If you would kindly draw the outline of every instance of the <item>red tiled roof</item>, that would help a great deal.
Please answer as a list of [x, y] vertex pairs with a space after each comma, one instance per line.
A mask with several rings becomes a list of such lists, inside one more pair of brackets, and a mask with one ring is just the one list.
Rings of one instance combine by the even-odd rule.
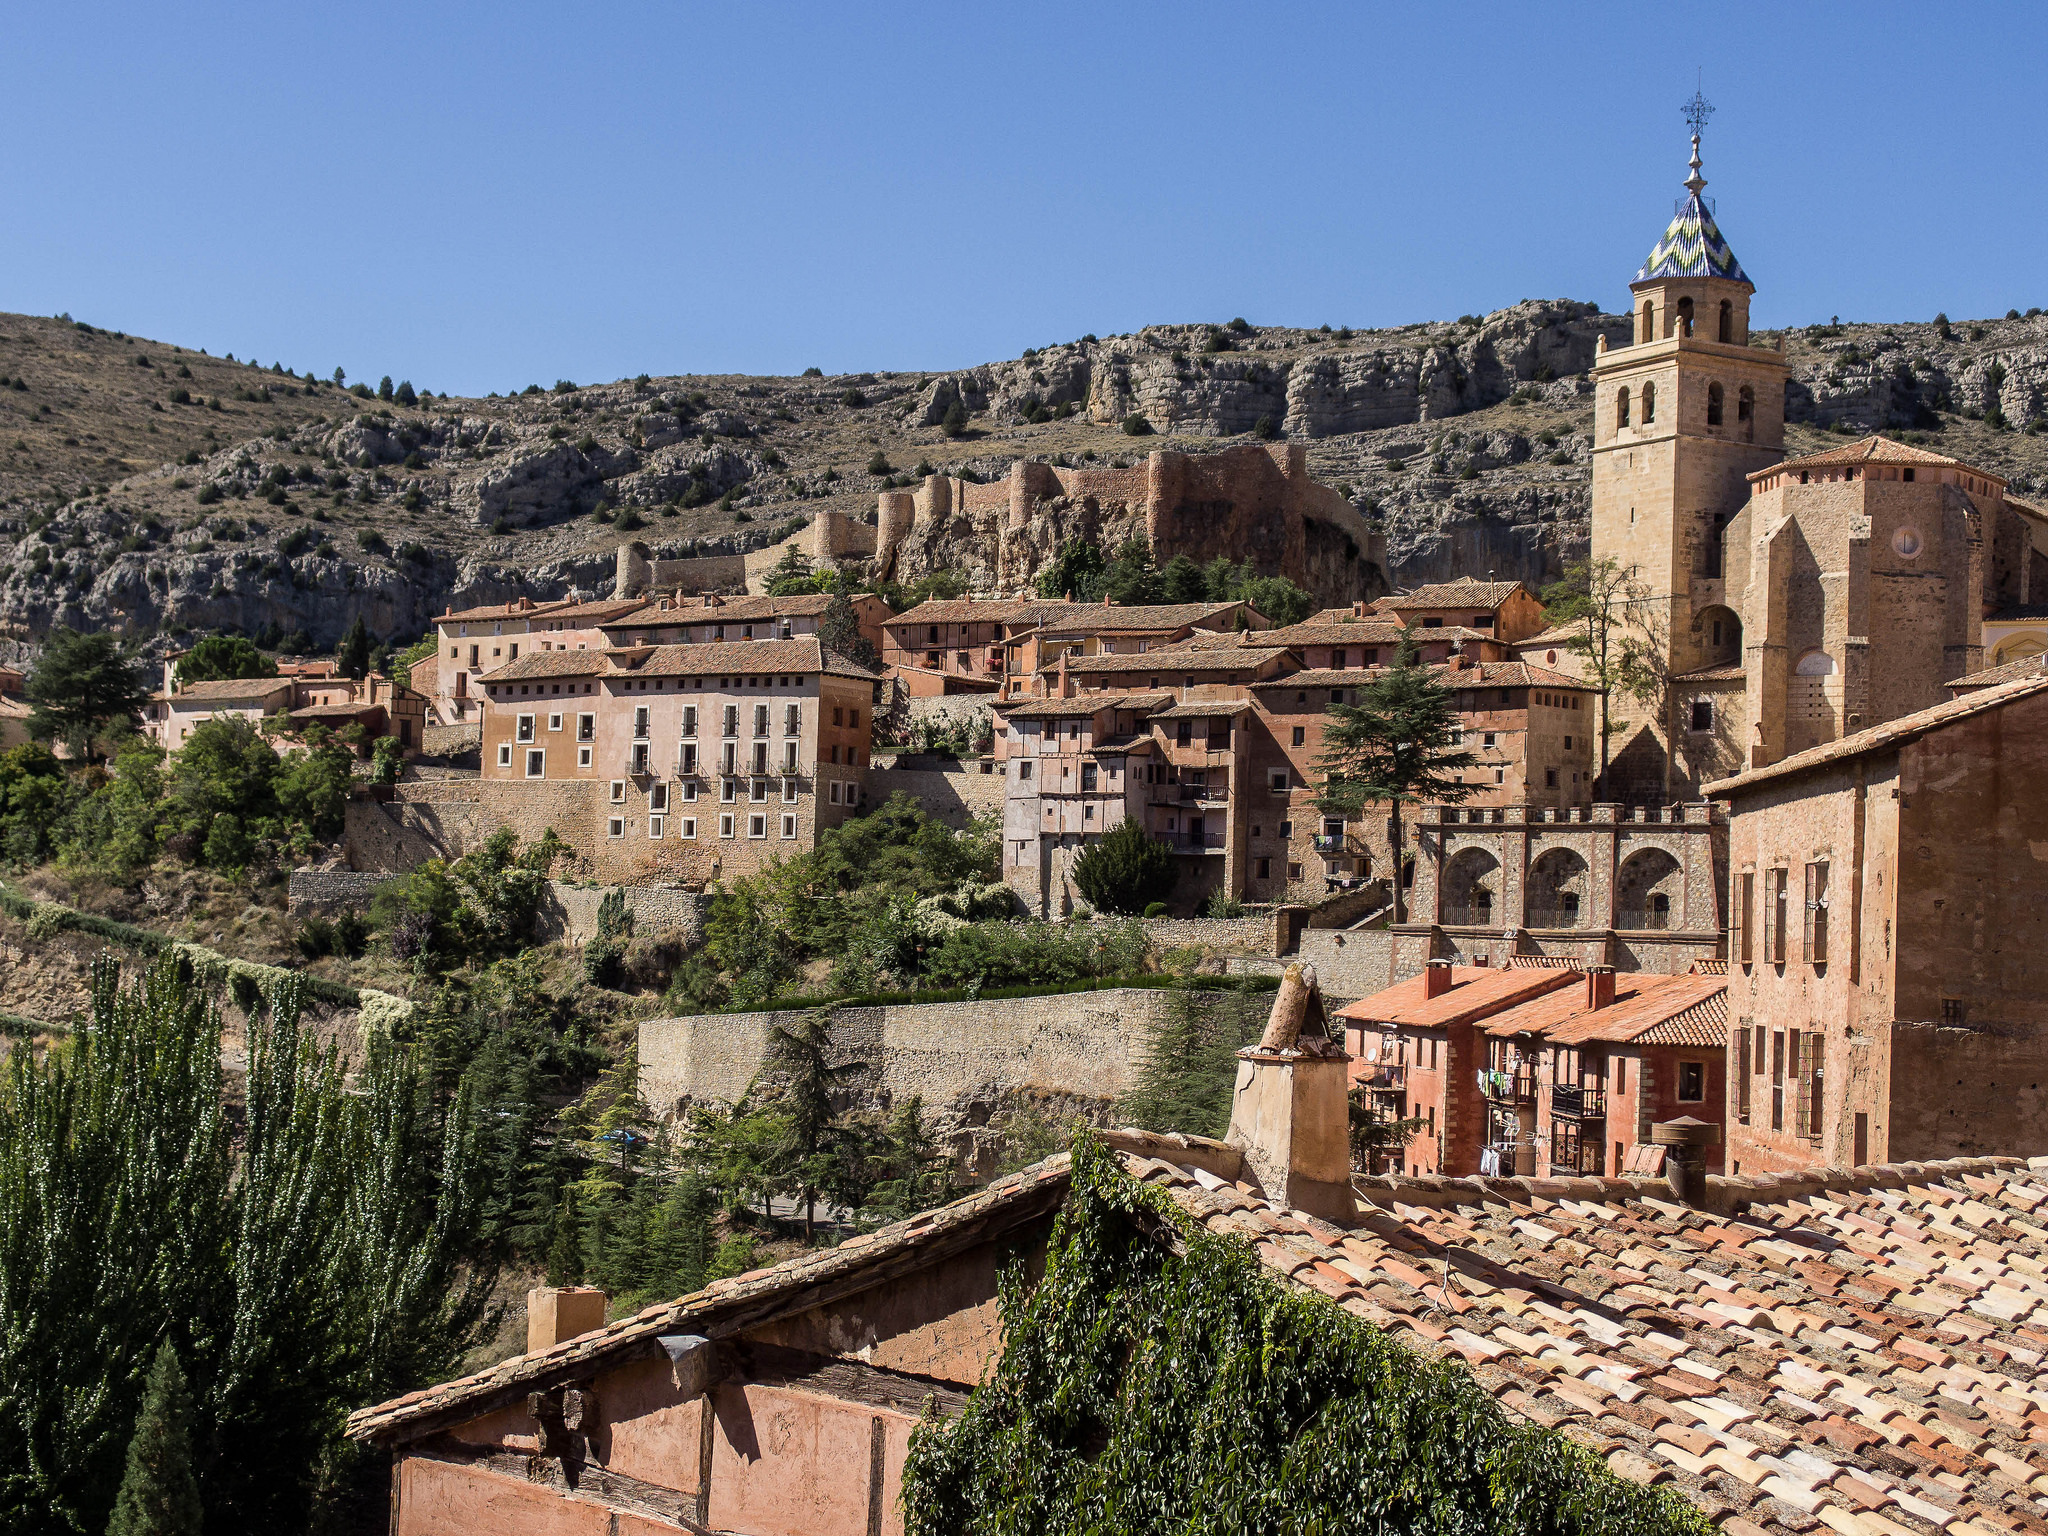
[[247, 679], [215, 679], [186, 684], [169, 697], [173, 705], [192, 703], [228, 703], [258, 701], [278, 692], [291, 690], [291, 680], [286, 676]]
[[[1378, 1327], [1422, 1358], [1455, 1363], [1513, 1419], [1563, 1433], [1630, 1481], [1667, 1484], [1729, 1536], [1878, 1536], [2040, 1531], [2048, 1477], [2048, 1392], [2038, 1369], [2048, 1352], [2048, 1159], [1987, 1158], [1708, 1181], [1709, 1211], [1677, 1205], [1657, 1179], [1354, 1177], [1360, 1209], [1344, 1227], [1290, 1210], [1203, 1167], [1230, 1149], [1189, 1138], [1112, 1131], [1121, 1165], [1209, 1234], [1245, 1242], [1279, 1283], [1311, 1293]], [[651, 1308], [584, 1336], [350, 1415], [349, 1436], [405, 1443], [474, 1417], [512, 1392], [568, 1384], [683, 1331], [719, 1340], [859, 1287], [870, 1269], [959, 1253], [1042, 1221], [1064, 1200], [1071, 1176], [1064, 1154], [945, 1207]]]
[[1949, 701], [1783, 759], [1777, 763], [1706, 785], [1701, 792], [1707, 798], [1720, 798], [1775, 779], [1874, 752], [1888, 750], [1959, 721], [2033, 696], [2048, 688], [2048, 673], [2036, 672], [2005, 683], [1963, 692]]
[[571, 605], [567, 599], [545, 599], [541, 600], [526, 600], [527, 606], [521, 607], [521, 599], [501, 604], [487, 605], [445, 613], [435, 618], [435, 623], [490, 621], [511, 618], [534, 618]]
[[[1596, 1010], [1587, 1007], [1584, 973], [1574, 971], [1570, 986], [1498, 1012], [1483, 1021], [1484, 1033], [1502, 1038], [1531, 1032], [1557, 1044], [1572, 1045], [1594, 1042], [1726, 1046], [1726, 977], [1629, 973], [1616, 976], [1613, 1002]], [[1670, 1038], [1646, 1040], [1645, 1035], [1661, 1031]]]
[[1451, 582], [1427, 584], [1408, 593], [1392, 595], [1378, 599], [1374, 606], [1382, 609], [1474, 607], [1496, 607], [1508, 601], [1515, 593], [1527, 589], [1518, 581], [1483, 581], [1473, 578], [1460, 578]]
[[817, 636], [800, 636], [788, 639], [737, 641], [531, 652], [485, 675], [486, 685], [548, 677], [638, 677], [771, 672], [804, 674], [821, 672], [873, 681], [876, 675], [823, 646]]
[[1336, 1010], [1335, 1017], [1357, 1022], [1424, 1028], [1439, 1028], [1487, 1017], [1502, 1009], [1555, 990], [1576, 979], [1571, 971], [1477, 967], [1453, 967], [1451, 988], [1433, 999], [1424, 997], [1426, 977], [1420, 974]]
[[2037, 654], [1974, 673], [1955, 679], [1946, 685], [1953, 696], [2023, 680], [2048, 675], [2048, 654]]
[[[599, 624], [600, 629], [623, 627], [655, 627], [747, 622], [786, 617], [815, 617], [823, 614], [833, 600], [829, 594], [735, 597], [711, 605], [693, 602], [678, 604], [669, 599], [635, 603], [623, 615]], [[669, 601], [670, 607], [660, 607], [661, 601]]]
[[1376, 623], [1368, 620], [1331, 623], [1314, 620], [1261, 632], [1260, 638], [1264, 643], [1291, 646], [1391, 646], [1398, 643], [1402, 630], [1398, 623], [1384, 622]]
[[[1088, 673], [1155, 670], [1166, 671], [1218, 671], [1254, 668], [1287, 654], [1286, 649], [1255, 646], [1220, 646], [1194, 648], [1178, 647], [1133, 654], [1101, 654], [1066, 657], [1067, 670], [1072, 673]], [[1056, 660], [1039, 668], [1040, 675], [1056, 673], [1061, 665]]]
[[1632, 1482], [1668, 1484], [1731, 1536], [2041, 1531], [2048, 1478], [2048, 1278], [2048, 1160], [1983, 1159], [1709, 1181], [1710, 1197], [1742, 1209], [1726, 1216], [1676, 1205], [1661, 1179], [1355, 1177], [1361, 1215], [1348, 1229], [1277, 1207], [1249, 1188], [1162, 1158], [1124, 1157], [1125, 1165], [1212, 1233], [1243, 1239], [1284, 1283], [1324, 1296], [1428, 1357], [1458, 1361], [1510, 1417], [1564, 1433]]
[[1084, 717], [1109, 710], [1141, 710], [1146, 712], [1173, 701], [1173, 695], [1165, 692], [1130, 692], [1106, 690], [1067, 698], [1021, 699], [1010, 703], [996, 702], [993, 709], [1006, 718], [1061, 718]]
[[1764, 470], [1751, 472], [1750, 479], [1784, 470], [1872, 463], [1945, 466], [1963, 468], [1983, 478], [2005, 483], [2002, 478], [1952, 457], [1903, 444], [1879, 435], [1873, 435], [1842, 446], [1783, 461]]

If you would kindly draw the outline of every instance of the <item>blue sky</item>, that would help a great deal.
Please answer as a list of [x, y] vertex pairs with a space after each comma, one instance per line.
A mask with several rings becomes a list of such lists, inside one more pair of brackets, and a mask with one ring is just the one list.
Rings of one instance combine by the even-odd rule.
[[2037, 5], [1404, 6], [583, 4], [97, 5], [8, 5], [0, 71], [0, 309], [55, 313], [209, 350], [464, 393], [638, 373], [949, 368], [1163, 320], [1375, 326], [1490, 309], [1527, 297], [1597, 298], [1611, 310], [1669, 215], [1688, 151], [1679, 112], [1700, 68], [1716, 111], [1704, 155], [1723, 230], [1758, 287], [1758, 323], [1977, 316], [2048, 303], [2040, 61], [2048, 52], [2048, 11]]

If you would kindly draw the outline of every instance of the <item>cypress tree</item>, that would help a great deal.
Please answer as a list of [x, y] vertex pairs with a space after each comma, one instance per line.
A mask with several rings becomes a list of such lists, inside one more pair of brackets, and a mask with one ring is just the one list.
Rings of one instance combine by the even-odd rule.
[[337, 659], [343, 671], [352, 679], [361, 680], [368, 673], [371, 644], [362, 616], [358, 614], [347, 631], [337, 651]]
[[196, 1536], [201, 1528], [201, 1501], [194, 1470], [190, 1432], [192, 1401], [173, 1345], [166, 1339], [159, 1347], [149, 1374], [146, 1392], [128, 1448], [126, 1468], [108, 1528], [108, 1536]]
[[581, 1285], [583, 1276], [583, 1230], [575, 1191], [572, 1187], [564, 1190], [556, 1215], [553, 1234], [547, 1254], [547, 1283], [553, 1287]]

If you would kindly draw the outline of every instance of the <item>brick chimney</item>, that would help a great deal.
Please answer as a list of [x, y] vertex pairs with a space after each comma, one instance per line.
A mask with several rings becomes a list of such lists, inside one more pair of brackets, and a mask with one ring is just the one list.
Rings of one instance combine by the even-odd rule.
[[1227, 1141], [1243, 1150], [1248, 1170], [1270, 1201], [1332, 1221], [1349, 1222], [1356, 1214], [1350, 1183], [1349, 1105], [1347, 1096], [1349, 1056], [1331, 1033], [1312, 967], [1296, 963], [1287, 966], [1261, 1041], [1238, 1052], [1239, 1062]]
[[1594, 1011], [1612, 1005], [1615, 995], [1615, 971], [1612, 966], [1598, 965], [1586, 968], [1586, 983], [1585, 1004], [1587, 1011]]
[[1680, 1203], [1702, 1210], [1707, 1206], [1706, 1150], [1721, 1140], [1721, 1125], [1687, 1116], [1651, 1125], [1652, 1143], [1666, 1149], [1665, 1174], [1675, 1197]]
[[517, 601], [515, 606], [518, 611], [523, 613], [531, 610], [533, 606], [532, 600], [529, 597], [522, 595]]
[[1453, 989], [1453, 962], [1446, 959], [1428, 960], [1423, 973], [1425, 1000], [1438, 997]]
[[527, 1353], [536, 1353], [604, 1326], [608, 1296], [603, 1290], [592, 1287], [544, 1287], [529, 1290], [527, 1297], [528, 1332]]

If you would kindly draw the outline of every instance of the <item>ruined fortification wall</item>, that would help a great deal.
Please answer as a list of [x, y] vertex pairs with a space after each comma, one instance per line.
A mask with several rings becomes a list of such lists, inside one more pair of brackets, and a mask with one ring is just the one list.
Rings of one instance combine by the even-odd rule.
[[934, 475], [906, 499], [902, 492], [884, 493], [877, 507], [877, 565], [902, 580], [943, 570], [959, 574], [977, 591], [1014, 591], [1028, 587], [1066, 539], [1080, 537], [1111, 547], [1133, 536], [1149, 540], [1161, 564], [1181, 553], [1203, 564], [1219, 557], [1251, 561], [1262, 573], [1286, 575], [1331, 605], [1386, 592], [1384, 539], [1336, 491], [1309, 478], [1302, 444], [1241, 444], [1207, 456], [1157, 451], [1138, 466], [1076, 469], [1018, 460], [1002, 482], [979, 484]]

